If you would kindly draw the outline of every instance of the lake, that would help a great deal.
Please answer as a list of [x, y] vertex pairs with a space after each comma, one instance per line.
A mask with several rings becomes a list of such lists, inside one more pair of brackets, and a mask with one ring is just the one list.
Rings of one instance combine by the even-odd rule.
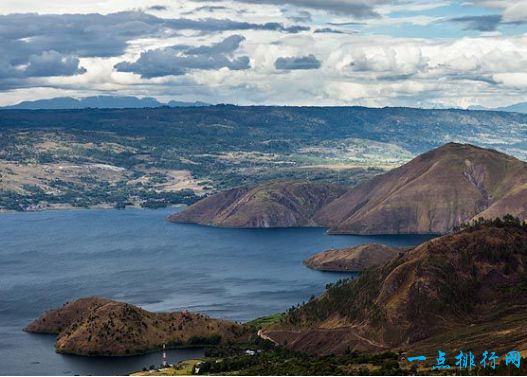
[[[53, 348], [55, 336], [27, 334], [21, 329], [46, 310], [83, 296], [100, 296], [128, 302], [152, 311], [169, 311], [186, 310], [205, 313], [214, 317], [242, 321], [279, 312], [322, 292], [326, 284], [352, 274], [319, 272], [308, 269], [301, 262], [307, 257], [322, 250], [376, 242], [394, 246], [411, 246], [430, 238], [426, 236], [328, 236], [322, 228], [249, 230], [227, 229], [168, 223], [166, 217], [179, 209], [169, 208], [157, 210], [130, 209], [122, 210], [81, 210], [2, 214], [0, 220], [0, 375], [99, 375], [126, 374], [152, 364], [159, 365], [162, 357], [158, 353], [142, 356], [122, 358], [89, 358], [56, 354]], [[201, 356], [202, 350], [172, 350], [169, 354], [169, 362]]]

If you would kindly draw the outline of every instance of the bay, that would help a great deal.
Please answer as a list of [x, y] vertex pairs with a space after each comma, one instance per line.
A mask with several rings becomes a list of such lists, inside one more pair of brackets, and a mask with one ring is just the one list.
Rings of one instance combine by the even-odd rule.
[[[242, 321], [283, 311], [322, 292], [326, 284], [354, 274], [320, 272], [306, 268], [301, 262], [310, 255], [331, 248], [339, 248], [374, 242], [395, 246], [413, 246], [431, 237], [427, 236], [328, 236], [323, 228], [263, 229], [223, 229], [193, 225], [167, 223], [166, 217], [178, 209], [168, 208], [156, 210], [133, 209], [119, 210], [75, 210], [1, 214], [0, 222], [0, 375], [93, 375], [124, 374], [160, 363], [161, 355], [155, 354], [122, 358], [90, 358], [55, 354], [53, 336], [28, 334], [22, 331], [23, 327], [46, 310], [83, 296], [98, 296], [129, 302], [151, 311], [169, 311], [186, 310], [204, 313], [214, 317]], [[169, 363], [202, 355], [202, 350], [170, 350]]]

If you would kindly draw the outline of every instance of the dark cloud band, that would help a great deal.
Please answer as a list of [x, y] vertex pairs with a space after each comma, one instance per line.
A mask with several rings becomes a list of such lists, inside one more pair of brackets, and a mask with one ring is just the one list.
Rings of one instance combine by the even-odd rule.
[[196, 47], [186, 46], [174, 46], [167, 48], [151, 50], [142, 53], [138, 60], [134, 62], [121, 62], [114, 67], [121, 72], [130, 72], [138, 74], [145, 78], [149, 78], [167, 76], [171, 75], [178, 76], [186, 74], [188, 71], [196, 69], [203, 70], [214, 70], [224, 68], [231, 70], [242, 70], [250, 68], [250, 60], [248, 56], [242, 56], [234, 57], [233, 55], [245, 38], [240, 35], [233, 35], [220, 42], [207, 46], [200, 46]]
[[307, 55], [309, 56], [297, 57], [284, 57], [278, 58], [275, 62], [275, 68], [279, 70], [304, 70], [317, 69], [321, 67], [321, 62], [313, 55]]
[[[141, 11], [130, 11], [104, 15], [100, 14], [12, 14], [0, 16], [0, 82], [0, 87], [24, 87], [23, 79], [31, 77], [67, 76], [85, 73], [85, 69], [79, 66], [79, 57], [112, 57], [124, 55], [130, 41], [141, 38], [164, 38], [175, 35], [184, 30], [195, 30], [205, 34], [235, 30], [261, 30], [288, 33], [296, 33], [309, 30], [309, 26], [291, 25], [286, 26], [281, 23], [253, 23], [234, 20], [209, 18], [205, 19], [192, 19], [184, 18], [170, 19], [160, 18]], [[192, 68], [214, 69], [220, 67], [226, 67], [230, 69], [246, 69], [249, 64], [249, 57], [230, 58], [210, 50], [206, 60], [201, 54], [200, 60], [194, 57], [199, 55], [199, 51], [186, 51], [186, 55], [180, 57], [168, 51], [149, 51], [144, 53], [139, 61], [131, 64], [124, 63], [118, 67], [122, 70], [138, 70], [144, 77], [169, 74], [182, 74]], [[168, 58], [176, 66], [167, 68], [163, 63], [162, 58]], [[204, 46], [200, 49], [222, 49], [224, 45], [210, 47]], [[154, 60], [159, 62], [160, 66], [157, 70], [152, 66]], [[237, 43], [232, 38], [221, 43]], [[163, 10], [163, 6], [154, 6], [155, 10]]]
[[[238, 0], [236, 1], [253, 4], [268, 4], [281, 6], [286, 5], [290, 5], [298, 7], [325, 11], [333, 13], [349, 15], [359, 18], [375, 18], [380, 16], [375, 10], [376, 5], [389, 2], [382, 0], [302, 0]], [[196, 1], [208, 1], [206, 0], [193, 0]]]

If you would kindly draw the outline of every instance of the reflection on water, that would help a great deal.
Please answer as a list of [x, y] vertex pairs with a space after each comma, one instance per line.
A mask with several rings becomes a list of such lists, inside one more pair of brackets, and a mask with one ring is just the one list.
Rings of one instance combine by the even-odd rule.
[[[38, 213], [6, 214], [0, 215], [0, 362], [2, 374], [124, 374], [160, 362], [160, 354], [123, 358], [89, 358], [59, 355], [53, 351], [54, 337], [26, 334], [20, 330], [43, 311], [79, 297], [94, 295], [130, 302], [152, 311], [188, 310], [202, 312], [215, 317], [243, 321], [282, 311], [323, 291], [326, 283], [353, 275], [341, 273], [324, 273], [308, 269], [301, 264], [305, 258], [322, 250], [375, 242], [396, 246], [409, 246], [425, 240], [427, 236], [328, 236], [323, 229], [233, 230], [167, 223], [165, 219], [174, 209], [150, 210], [128, 209], [123, 211], [102, 210], [51, 211]], [[200, 350], [176, 350], [169, 353], [173, 361], [200, 355]]]

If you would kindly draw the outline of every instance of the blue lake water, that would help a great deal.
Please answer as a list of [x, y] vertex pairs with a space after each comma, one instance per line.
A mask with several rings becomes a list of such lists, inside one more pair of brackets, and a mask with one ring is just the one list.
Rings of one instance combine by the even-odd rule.
[[[205, 313], [214, 317], [243, 321], [282, 311], [323, 291], [325, 284], [351, 274], [319, 272], [308, 269], [301, 263], [305, 258], [319, 251], [374, 242], [395, 246], [411, 246], [430, 238], [426, 236], [328, 236], [321, 228], [307, 229], [236, 230], [167, 223], [165, 218], [177, 209], [169, 208], [158, 210], [127, 209], [123, 210], [81, 210], [7, 214], [0, 215], [0, 374], [7, 375], [98, 375], [125, 374], [160, 362], [160, 354], [121, 358], [99, 358], [95, 359], [55, 354], [53, 336], [28, 334], [22, 331], [23, 327], [46, 310], [83, 296], [100, 296], [133, 303], [151, 311], [166, 311], [187, 310]], [[201, 350], [174, 350], [169, 353], [169, 362], [200, 356]]]

